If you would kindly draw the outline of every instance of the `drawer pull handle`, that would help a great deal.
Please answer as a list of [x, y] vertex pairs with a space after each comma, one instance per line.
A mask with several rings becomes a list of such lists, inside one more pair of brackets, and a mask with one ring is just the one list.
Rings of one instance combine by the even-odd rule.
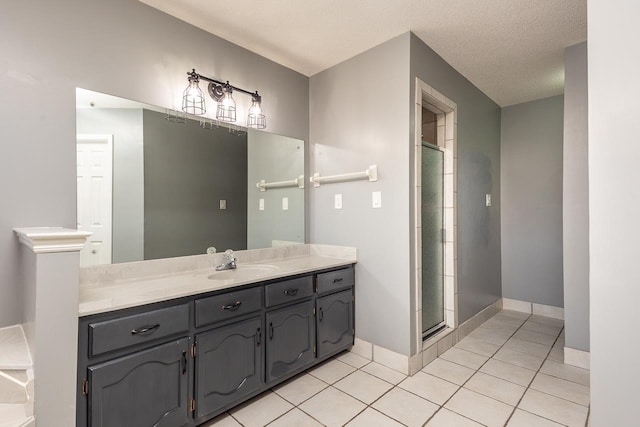
[[238, 309], [241, 306], [242, 302], [240, 301], [236, 301], [235, 303], [227, 305], [222, 306], [222, 309], [225, 310], [229, 310], [234, 311]]
[[298, 293], [298, 289], [286, 289], [288, 290], [284, 290], [284, 294], [290, 296], [294, 296]]
[[133, 335], [142, 335], [153, 332], [160, 327], [160, 324], [154, 324], [156, 325], [151, 325], [145, 326], [138, 328], [132, 330], [131, 333]]
[[333, 280], [334, 285], [335, 284], [340, 283], [343, 281], [343, 278], [337, 278]]

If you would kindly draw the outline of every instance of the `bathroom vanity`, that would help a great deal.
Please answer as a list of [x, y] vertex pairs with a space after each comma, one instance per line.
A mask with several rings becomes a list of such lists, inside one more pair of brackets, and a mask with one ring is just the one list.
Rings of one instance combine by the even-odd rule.
[[355, 250], [352, 256], [335, 257], [314, 253], [313, 245], [302, 245], [310, 252], [306, 255], [297, 255], [259, 263], [244, 262], [239, 255], [238, 269], [216, 272], [212, 267], [139, 279], [111, 280], [106, 283], [82, 285], [79, 323], [77, 426], [179, 426], [200, 424], [353, 345], [355, 332], [354, 323]]

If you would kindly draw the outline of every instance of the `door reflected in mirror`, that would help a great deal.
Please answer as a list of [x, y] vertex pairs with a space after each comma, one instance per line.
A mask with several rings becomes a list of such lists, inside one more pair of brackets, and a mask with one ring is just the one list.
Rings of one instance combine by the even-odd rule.
[[209, 119], [204, 127], [200, 119], [188, 117], [183, 123], [167, 120], [167, 113], [161, 108], [77, 88], [77, 125], [78, 229], [93, 232], [81, 254], [81, 266], [147, 260], [207, 253], [208, 248], [241, 250], [304, 243], [304, 145], [302, 140], [234, 126], [224, 126]]

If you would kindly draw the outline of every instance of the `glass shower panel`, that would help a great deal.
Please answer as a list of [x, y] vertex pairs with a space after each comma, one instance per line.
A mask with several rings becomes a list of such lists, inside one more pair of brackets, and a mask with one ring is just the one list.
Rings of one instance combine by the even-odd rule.
[[422, 225], [422, 326], [423, 337], [427, 335], [444, 325], [444, 246], [443, 241], [444, 225], [443, 204], [444, 200], [443, 193], [444, 153], [437, 148], [423, 143], [422, 148], [422, 179], [421, 183]]

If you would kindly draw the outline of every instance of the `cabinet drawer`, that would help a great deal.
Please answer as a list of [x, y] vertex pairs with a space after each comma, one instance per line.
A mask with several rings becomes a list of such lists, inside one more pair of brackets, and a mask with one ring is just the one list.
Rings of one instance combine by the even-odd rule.
[[353, 287], [355, 283], [354, 268], [348, 268], [330, 272], [318, 274], [317, 277], [317, 293], [322, 294], [327, 293], [351, 287]]
[[111, 320], [93, 323], [89, 324], [90, 347], [89, 352], [90, 356], [95, 356], [110, 351], [154, 340], [189, 330], [189, 303], [177, 306], [161, 309]]
[[313, 281], [312, 276], [311, 276], [288, 280], [281, 282], [270, 284], [265, 287], [265, 292], [266, 306], [269, 307], [310, 297], [313, 293]]
[[195, 305], [196, 327], [229, 319], [256, 311], [260, 310], [262, 305], [261, 290], [261, 286], [253, 288], [235, 291], [196, 300]]

